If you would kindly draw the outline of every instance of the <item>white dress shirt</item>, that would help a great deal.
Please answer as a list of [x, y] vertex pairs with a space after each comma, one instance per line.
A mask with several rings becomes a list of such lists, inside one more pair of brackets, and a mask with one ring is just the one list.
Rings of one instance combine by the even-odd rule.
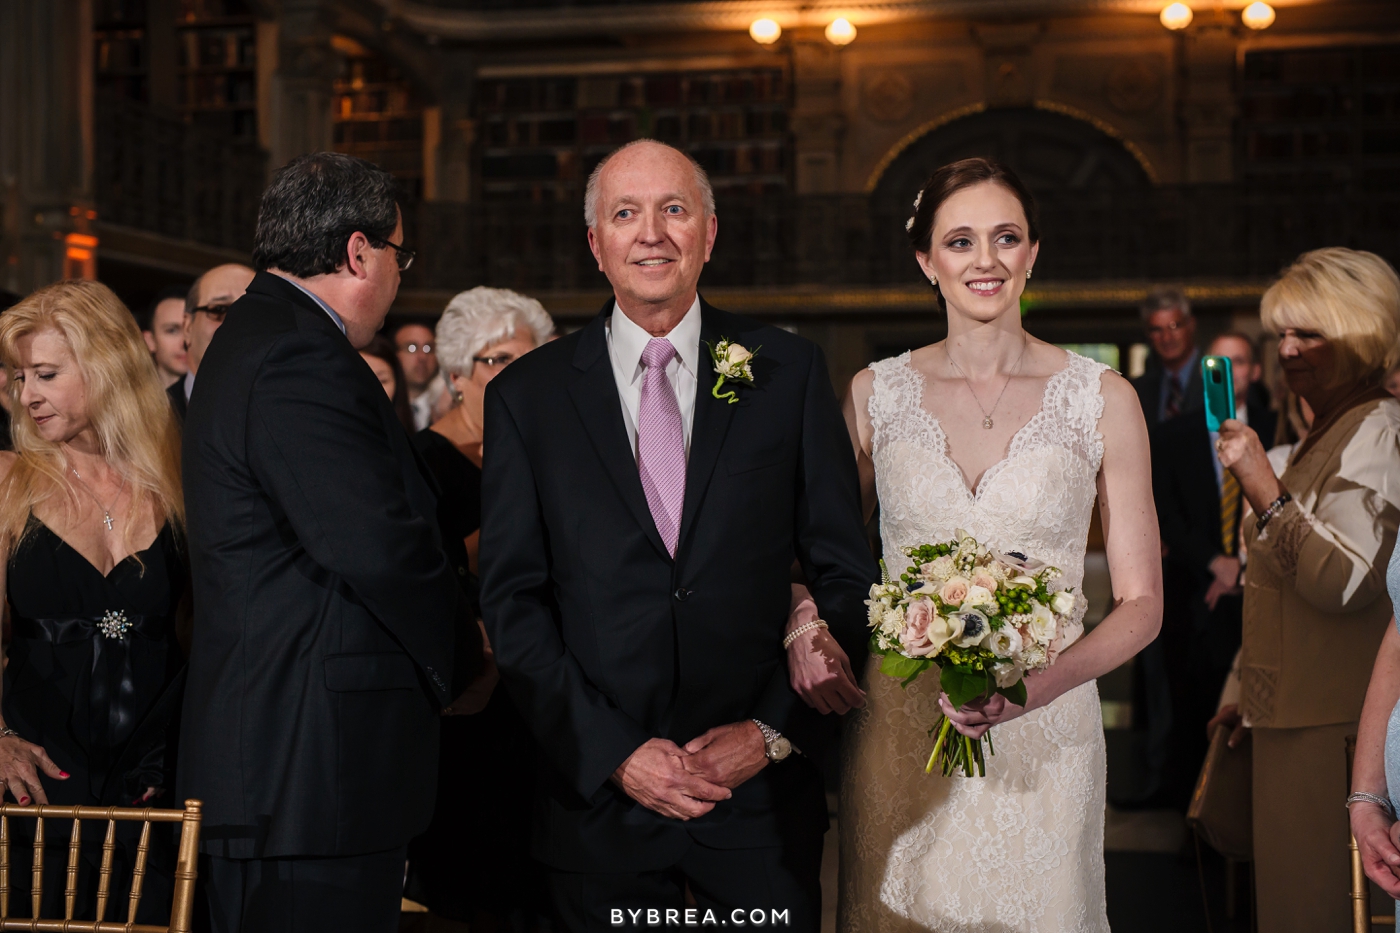
[[[641, 357], [652, 336], [623, 313], [616, 304], [606, 326], [608, 351], [621, 403], [629, 443], [635, 459], [637, 452], [637, 429], [641, 391], [646, 367], [642, 364]], [[666, 336], [678, 353], [666, 367], [666, 375], [676, 396], [683, 424], [685, 448], [688, 457], [691, 443], [700, 359], [701, 308], [698, 295], [682, 320]]]

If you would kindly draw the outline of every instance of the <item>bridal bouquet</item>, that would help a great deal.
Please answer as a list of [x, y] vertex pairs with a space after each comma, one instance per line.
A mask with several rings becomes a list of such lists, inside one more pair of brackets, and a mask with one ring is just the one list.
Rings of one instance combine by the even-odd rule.
[[[872, 652], [882, 657], [881, 672], [908, 684], [930, 668], [938, 667], [941, 688], [957, 710], [974, 700], [999, 693], [1013, 703], [1024, 706], [1027, 695], [1023, 679], [1026, 672], [1046, 668], [1080, 632], [1072, 617], [1080, 598], [1069, 589], [1052, 590], [1062, 572], [1019, 552], [996, 552], [960, 530], [955, 541], [909, 547], [903, 551], [912, 564], [894, 581], [882, 560], [882, 582], [871, 587], [868, 604]], [[985, 775], [984, 740], [989, 754], [995, 754], [989, 731], [980, 742], [959, 734], [944, 715], [928, 734], [937, 736], [925, 771], [930, 774], [937, 759], [945, 777], [960, 769], [968, 776]]]

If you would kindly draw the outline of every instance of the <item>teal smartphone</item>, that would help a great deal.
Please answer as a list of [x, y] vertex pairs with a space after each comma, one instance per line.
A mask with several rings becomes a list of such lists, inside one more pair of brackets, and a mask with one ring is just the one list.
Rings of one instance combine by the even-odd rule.
[[1206, 356], [1200, 361], [1203, 380], [1206, 423], [1209, 431], [1218, 432], [1223, 421], [1236, 417], [1231, 359], [1224, 356]]

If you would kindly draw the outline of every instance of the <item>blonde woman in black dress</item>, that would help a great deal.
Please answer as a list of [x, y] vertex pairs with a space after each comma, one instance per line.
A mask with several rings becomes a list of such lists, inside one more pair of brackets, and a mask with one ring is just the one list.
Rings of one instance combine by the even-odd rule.
[[[174, 625], [188, 578], [177, 542], [183, 515], [179, 459], [179, 431], [159, 378], [131, 313], [109, 289], [95, 282], [71, 281], [45, 287], [0, 316], [0, 356], [9, 371], [14, 451], [0, 453], [0, 575], [12, 612], [12, 635], [0, 698], [0, 778], [9, 797], [20, 803], [100, 806], [169, 803], [173, 792], [173, 720], [180, 703], [184, 664]], [[168, 840], [156, 839], [139, 923], [161, 923], [158, 913], [168, 910], [169, 871], [162, 871]], [[52, 826], [51, 875], [56, 878], [66, 853], [69, 830]], [[11, 868], [12, 910], [26, 906], [27, 870]], [[91, 872], [98, 866], [103, 827], [95, 824], [85, 846]], [[45, 916], [53, 916], [63, 885], [49, 886]], [[126, 881], [131, 865], [115, 870], [114, 881]], [[26, 820], [10, 824], [15, 835], [29, 830]], [[134, 848], [134, 837], [119, 847], [119, 858]], [[10, 858], [28, 859], [23, 844]]]

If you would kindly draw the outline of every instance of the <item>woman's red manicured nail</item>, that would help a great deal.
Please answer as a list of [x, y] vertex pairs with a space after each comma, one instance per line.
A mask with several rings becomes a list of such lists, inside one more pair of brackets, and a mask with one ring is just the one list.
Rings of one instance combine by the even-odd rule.
[[21, 797], [19, 802], [22, 804], [27, 804], [30, 799], [28, 796]]
[[66, 772], [61, 770], [59, 776], [62, 778], [68, 778], [70, 775]]

